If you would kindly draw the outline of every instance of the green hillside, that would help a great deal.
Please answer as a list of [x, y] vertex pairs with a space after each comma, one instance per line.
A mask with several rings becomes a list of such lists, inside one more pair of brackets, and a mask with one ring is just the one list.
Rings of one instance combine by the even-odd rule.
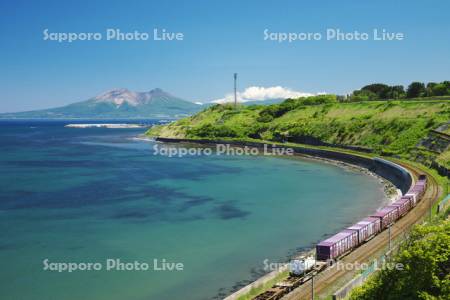
[[449, 140], [445, 138], [446, 128], [442, 135], [431, 132], [450, 121], [450, 102], [447, 97], [428, 99], [385, 101], [338, 102], [336, 95], [323, 95], [319, 96], [287, 100], [281, 103], [267, 106], [249, 106], [215, 105], [195, 115], [164, 126], [155, 126], [148, 131], [146, 135], [153, 136], [200, 139], [199, 138], [217, 139], [219, 138], [248, 139], [318, 145], [330, 145], [340, 147], [360, 147], [379, 154], [390, 155], [427, 162], [435, 160], [448, 168], [450, 164]]

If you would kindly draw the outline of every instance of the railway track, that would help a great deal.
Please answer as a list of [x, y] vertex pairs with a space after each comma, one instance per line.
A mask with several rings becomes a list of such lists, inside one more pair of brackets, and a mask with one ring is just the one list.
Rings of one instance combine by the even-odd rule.
[[[439, 197], [442, 192], [436, 180], [428, 172], [424, 171], [417, 167], [411, 166], [399, 161], [393, 161], [409, 171], [415, 180], [418, 178], [419, 174], [426, 174], [428, 179], [428, 185], [425, 193], [422, 199], [415, 208], [395, 223], [391, 228], [391, 239], [395, 239], [409, 230], [413, 225], [422, 220], [429, 214], [431, 206]], [[385, 230], [338, 261], [345, 264], [368, 263], [378, 254], [388, 249], [389, 241], [388, 230]], [[347, 280], [357, 274], [355, 270], [338, 269], [335, 264], [320, 273], [314, 277], [314, 292], [316, 296], [331, 294], [332, 288], [337, 286], [343, 279]], [[311, 281], [307, 281], [283, 297], [282, 300], [292, 300], [311, 299]]]

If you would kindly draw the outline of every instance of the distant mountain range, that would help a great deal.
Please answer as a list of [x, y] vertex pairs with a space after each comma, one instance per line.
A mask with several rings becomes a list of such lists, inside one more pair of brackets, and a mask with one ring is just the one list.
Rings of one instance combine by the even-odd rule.
[[[158, 88], [152, 90], [147, 92], [136, 92], [122, 88], [108, 91], [90, 99], [83, 101], [56, 108], [12, 113], [0, 113], [0, 118], [30, 118], [55, 119], [74, 118], [97, 119], [132, 118], [180, 118], [194, 114], [215, 103], [210, 103], [198, 104], [187, 101], [172, 95]], [[247, 105], [267, 105], [281, 102], [284, 99], [272, 99], [261, 101], [248, 101], [241, 104]]]
[[97, 119], [116, 118], [178, 118], [193, 114], [205, 108], [204, 105], [193, 103], [174, 96], [158, 88], [145, 92], [134, 92], [127, 89], [115, 89], [104, 93], [85, 101], [78, 102], [61, 107], [49, 109], [21, 112], [0, 114], [0, 118], [93, 118]]

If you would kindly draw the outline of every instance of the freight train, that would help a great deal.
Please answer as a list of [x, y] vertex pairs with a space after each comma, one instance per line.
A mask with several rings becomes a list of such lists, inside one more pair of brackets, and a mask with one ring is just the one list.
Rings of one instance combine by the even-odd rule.
[[314, 273], [318, 273], [325, 269], [330, 262], [334, 261], [343, 256], [362, 244], [368, 241], [391, 225], [411, 210], [422, 198], [425, 192], [427, 183], [427, 179], [426, 175], [420, 175], [417, 182], [402, 196], [392, 203], [380, 209], [369, 216], [316, 245], [316, 261], [312, 258], [304, 258], [291, 262], [291, 271], [289, 277], [285, 280], [276, 284], [270, 289], [256, 296], [253, 300], [276, 300], [280, 299], [295, 288], [310, 280]]
[[417, 181], [404, 196], [399, 197], [396, 201], [382, 208], [368, 217], [347, 228], [327, 239], [321, 242], [316, 245], [316, 254], [317, 260], [322, 261], [335, 260], [373, 237], [388, 227], [411, 210], [423, 196], [426, 189], [427, 180], [426, 175], [420, 175]]

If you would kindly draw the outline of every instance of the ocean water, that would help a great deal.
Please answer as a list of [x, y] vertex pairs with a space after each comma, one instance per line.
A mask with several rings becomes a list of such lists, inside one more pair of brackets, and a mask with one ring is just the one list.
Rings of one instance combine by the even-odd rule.
[[[152, 149], [154, 142], [133, 139], [145, 129], [64, 128], [70, 121], [0, 121], [0, 287], [2, 299], [188, 299], [219, 299], [231, 290], [264, 273], [264, 260], [283, 263], [292, 254], [312, 246], [316, 242], [374, 211], [384, 200], [383, 188], [377, 179], [329, 164], [307, 159], [260, 156], [188, 156], [180, 158], [155, 155]], [[119, 259], [123, 262], [146, 262], [152, 269], [154, 260], [183, 263], [183, 271], [131, 270], [106, 270], [106, 259]], [[44, 259], [60, 263], [101, 262], [102, 270], [63, 272], [44, 270]]]

